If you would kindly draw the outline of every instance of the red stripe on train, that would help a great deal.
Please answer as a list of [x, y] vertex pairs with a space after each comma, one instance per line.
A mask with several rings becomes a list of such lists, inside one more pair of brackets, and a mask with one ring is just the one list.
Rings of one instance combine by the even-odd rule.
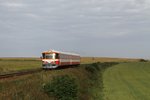
[[55, 64], [58, 65], [60, 64], [60, 61], [55, 61]]

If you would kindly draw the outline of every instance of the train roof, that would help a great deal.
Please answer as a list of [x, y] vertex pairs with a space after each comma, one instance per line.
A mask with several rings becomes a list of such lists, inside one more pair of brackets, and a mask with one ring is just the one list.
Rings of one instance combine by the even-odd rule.
[[75, 53], [65, 52], [53, 50], [47, 50], [49, 51], [45, 51], [41, 53], [49, 53], [53, 52], [58, 53], [70, 55], [74, 55], [79, 56], [81, 55]]

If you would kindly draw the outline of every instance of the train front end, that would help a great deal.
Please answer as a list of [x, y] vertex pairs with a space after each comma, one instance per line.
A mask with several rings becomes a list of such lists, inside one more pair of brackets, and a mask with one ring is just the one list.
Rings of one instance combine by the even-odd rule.
[[56, 53], [49, 51], [51, 52], [43, 52], [42, 55], [42, 65], [43, 69], [48, 69], [57, 68], [59, 65], [59, 59], [56, 59]]

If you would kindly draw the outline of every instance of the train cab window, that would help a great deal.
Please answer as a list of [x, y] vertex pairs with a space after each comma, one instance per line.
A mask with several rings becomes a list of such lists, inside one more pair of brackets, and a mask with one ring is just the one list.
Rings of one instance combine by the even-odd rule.
[[59, 54], [57, 52], [55, 55], [55, 59], [59, 59]]
[[43, 54], [43, 59], [52, 59], [53, 58], [53, 54], [49, 54], [43, 53], [42, 56]]

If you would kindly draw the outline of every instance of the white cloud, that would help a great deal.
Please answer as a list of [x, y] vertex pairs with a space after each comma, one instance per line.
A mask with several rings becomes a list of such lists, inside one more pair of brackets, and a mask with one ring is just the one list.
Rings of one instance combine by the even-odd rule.
[[15, 8], [24, 7], [25, 5], [21, 3], [13, 2], [3, 2], [5, 3], [1, 3], [0, 5], [3, 6], [10, 8]]

